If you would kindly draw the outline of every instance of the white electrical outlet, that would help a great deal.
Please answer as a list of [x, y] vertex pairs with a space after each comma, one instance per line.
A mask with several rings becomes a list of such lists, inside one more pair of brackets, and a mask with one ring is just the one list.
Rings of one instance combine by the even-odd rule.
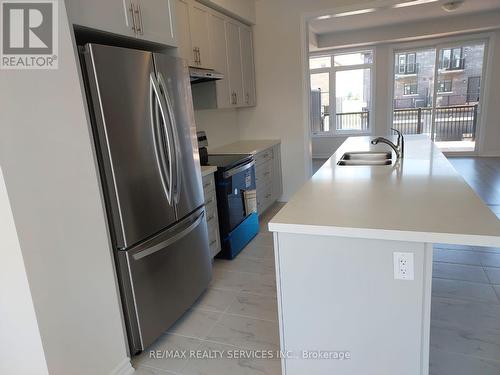
[[414, 280], [414, 253], [408, 253], [394, 252], [394, 279], [399, 280]]

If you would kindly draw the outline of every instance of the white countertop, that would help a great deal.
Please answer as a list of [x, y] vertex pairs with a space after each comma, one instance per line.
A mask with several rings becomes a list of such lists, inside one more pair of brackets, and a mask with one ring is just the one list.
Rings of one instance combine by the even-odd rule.
[[201, 171], [202, 177], [204, 177], [208, 175], [216, 172], [217, 171], [217, 167], [215, 166], [201, 166]]
[[281, 140], [243, 140], [232, 143], [219, 147], [213, 149], [209, 148], [209, 154], [252, 154], [254, 155], [281, 143]]
[[337, 163], [344, 153], [349, 151], [390, 150], [387, 145], [370, 145], [371, 137], [350, 137], [269, 223], [269, 230], [276, 232], [282, 232], [420, 242], [457, 244], [500, 247], [500, 222], [497, 218], [456, 171], [446, 158], [426, 136], [405, 136], [405, 155], [400, 166], [338, 166]]

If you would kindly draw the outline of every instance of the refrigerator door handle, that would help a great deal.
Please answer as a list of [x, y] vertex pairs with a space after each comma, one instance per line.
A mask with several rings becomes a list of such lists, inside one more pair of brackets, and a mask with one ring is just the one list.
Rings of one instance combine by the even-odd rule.
[[135, 261], [139, 260], [155, 253], [161, 250], [178, 241], [193, 231], [202, 221], [205, 215], [205, 210], [203, 209], [191, 222], [188, 226], [173, 235], [167, 239], [153, 246], [132, 255]]
[[180, 199], [181, 183], [182, 178], [181, 173], [181, 159], [182, 155], [179, 151], [178, 143], [179, 145], [179, 138], [177, 130], [177, 125], [171, 99], [169, 94], [164, 80], [162, 74], [158, 71], [158, 81], [160, 88], [163, 93], [165, 100], [168, 115], [172, 129], [173, 139], [175, 158], [175, 167], [176, 171], [174, 185], [173, 183], [174, 190], [173, 194], [175, 203], [178, 204]]
[[[150, 80], [151, 102], [151, 118], [153, 126], [153, 134], [156, 147], [155, 151], [158, 167], [160, 169], [160, 173], [162, 177], [162, 184], [169, 204], [172, 204], [172, 187], [173, 177], [172, 156], [171, 138], [170, 133], [167, 128], [165, 110], [160, 92], [159, 86], [153, 73], [150, 73]], [[164, 146], [162, 141], [158, 135], [158, 129], [161, 133], [161, 127], [158, 123], [153, 106], [153, 93], [156, 100], [164, 125], [164, 136], [166, 140], [168, 160], [168, 167], [166, 164]]]

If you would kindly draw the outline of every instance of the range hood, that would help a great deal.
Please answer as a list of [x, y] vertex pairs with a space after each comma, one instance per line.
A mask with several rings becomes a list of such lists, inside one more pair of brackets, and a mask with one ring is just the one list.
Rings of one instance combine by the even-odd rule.
[[224, 78], [223, 74], [213, 70], [190, 67], [189, 69], [191, 84], [194, 84], [203, 82], [219, 80]]

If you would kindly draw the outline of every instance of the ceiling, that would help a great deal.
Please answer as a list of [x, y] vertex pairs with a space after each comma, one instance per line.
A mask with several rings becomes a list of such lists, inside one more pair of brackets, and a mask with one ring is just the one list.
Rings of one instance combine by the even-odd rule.
[[[313, 32], [317, 34], [333, 33], [342, 31], [357, 30], [392, 24], [397, 24], [426, 19], [481, 12], [497, 9], [500, 10], [500, 0], [466, 0], [462, 6], [453, 12], [446, 12], [440, 7], [445, 0], [441, 0], [436, 2], [411, 6], [402, 8], [395, 8], [389, 7], [377, 8], [375, 12], [370, 13], [325, 19], [321, 20], [315, 19], [310, 22], [310, 26]], [[409, 0], [400, 0], [403, 2]]]

